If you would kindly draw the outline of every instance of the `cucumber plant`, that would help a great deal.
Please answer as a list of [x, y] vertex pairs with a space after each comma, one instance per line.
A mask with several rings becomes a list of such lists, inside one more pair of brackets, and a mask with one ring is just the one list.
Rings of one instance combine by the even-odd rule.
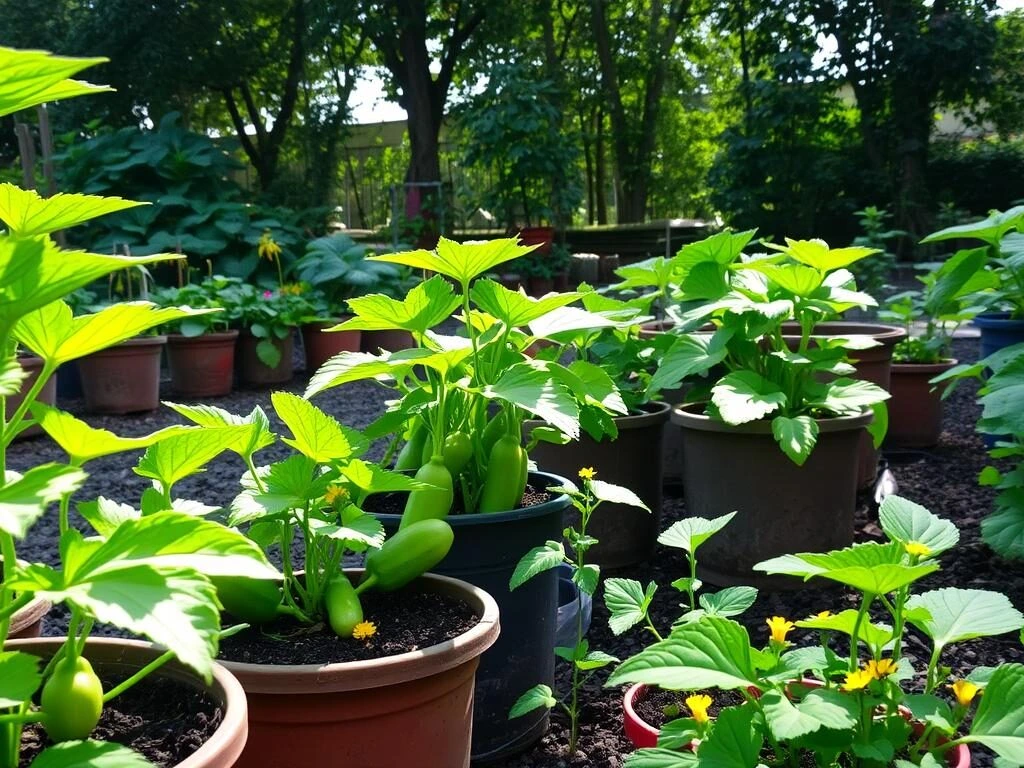
[[[61, 364], [122, 341], [161, 324], [195, 315], [197, 311], [138, 302], [116, 304], [96, 313], [73, 318], [64, 298], [95, 280], [127, 268], [174, 257], [125, 258], [61, 249], [50, 234], [110, 213], [143, 204], [115, 198], [63, 193], [46, 199], [7, 183], [0, 185], [0, 283], [0, 617], [0, 703], [0, 768], [16, 768], [25, 724], [39, 723], [57, 744], [44, 750], [33, 763], [53, 768], [109, 765], [142, 766], [149, 763], [128, 748], [89, 739], [105, 704], [174, 657], [209, 682], [220, 635], [219, 612], [211, 577], [272, 578], [277, 574], [260, 549], [236, 531], [175, 505], [168, 486], [143, 499], [146, 513], [128, 514], [118, 505], [105, 504], [108, 516], [96, 519], [104, 529], [99, 537], [88, 539], [68, 523], [71, 496], [87, 479], [83, 466], [96, 457], [148, 446], [153, 451], [167, 439], [187, 437], [180, 428], [123, 439], [104, 430], [94, 430], [68, 414], [35, 403], [43, 386]], [[61, 58], [42, 52], [0, 48], [0, 117], [54, 99], [97, 93], [107, 89], [69, 78], [103, 59]], [[158, 659], [105, 692], [88, 658], [88, 639], [96, 622], [106, 622], [168, 648]], [[71, 613], [67, 636], [53, 657], [45, 659], [7, 644], [13, 616], [38, 598], [65, 604]], [[19, 472], [7, 468], [7, 451], [13, 439], [37, 421], [68, 451], [68, 461], [40, 464]], [[17, 546], [53, 503], [59, 505], [59, 566], [20, 561]], [[18, 347], [26, 347], [43, 359], [42, 372], [30, 387], [18, 362]], [[22, 393], [18, 407], [8, 410], [9, 397]]]
[[[387, 462], [404, 441], [395, 468], [417, 470], [416, 477], [432, 488], [410, 493], [404, 515], [413, 520], [445, 518], [458, 495], [465, 513], [513, 510], [522, 499], [528, 476], [528, 449], [539, 440], [562, 443], [579, 437], [581, 425], [593, 434], [615, 429], [611, 417], [628, 411], [613, 381], [603, 369], [583, 359], [566, 364], [529, 355], [534, 346], [576, 329], [609, 326], [614, 321], [572, 305], [584, 295], [578, 292], [550, 294], [538, 300], [508, 289], [485, 276], [499, 266], [523, 257], [533, 249], [509, 238], [480, 243], [459, 243], [441, 238], [436, 249], [375, 256], [370, 259], [435, 273], [399, 299], [375, 293], [347, 301], [353, 317], [329, 330], [403, 330], [411, 332], [418, 345], [414, 349], [376, 353], [342, 353], [328, 361], [309, 381], [306, 398], [353, 380], [373, 380], [393, 390], [396, 396], [388, 411], [365, 431], [369, 439], [391, 436]], [[547, 422], [524, 439], [523, 422], [530, 417]], [[460, 335], [452, 335], [444, 325], [457, 313]]]

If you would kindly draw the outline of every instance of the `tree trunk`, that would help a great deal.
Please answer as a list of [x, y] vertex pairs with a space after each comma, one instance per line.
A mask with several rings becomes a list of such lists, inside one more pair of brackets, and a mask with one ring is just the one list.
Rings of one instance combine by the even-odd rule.
[[603, 111], [599, 109], [596, 115], [596, 134], [595, 138], [596, 194], [597, 220], [598, 225], [608, 225], [608, 210], [606, 192], [606, 157], [604, 137], [604, 116]]

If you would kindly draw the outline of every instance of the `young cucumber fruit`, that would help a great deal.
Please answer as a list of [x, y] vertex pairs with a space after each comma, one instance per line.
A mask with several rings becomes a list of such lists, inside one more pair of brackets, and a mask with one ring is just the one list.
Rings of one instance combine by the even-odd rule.
[[103, 688], [89, 661], [82, 655], [73, 660], [66, 658], [57, 663], [42, 690], [40, 704], [44, 716], [43, 725], [50, 738], [55, 742], [87, 739], [99, 721], [103, 706]]
[[329, 582], [324, 595], [324, 605], [331, 628], [339, 637], [350, 638], [356, 625], [363, 621], [364, 616], [359, 597], [351, 583], [343, 573], [337, 573]]
[[410, 491], [400, 523], [400, 530], [419, 521], [430, 519], [444, 520], [451, 509], [454, 496], [452, 475], [445, 465], [443, 457], [438, 455], [433, 457], [416, 472], [415, 479], [434, 486], [434, 488]]
[[240, 577], [213, 576], [209, 578], [217, 590], [217, 596], [226, 612], [246, 623], [255, 624], [266, 624], [277, 617], [282, 600], [281, 583], [275, 580]]
[[383, 591], [397, 590], [434, 567], [446, 556], [452, 545], [454, 536], [451, 526], [442, 519], [425, 519], [402, 528], [384, 542], [380, 549], [371, 551], [366, 555], [365, 568], [366, 576], [355, 592], [375, 587]]
[[517, 438], [507, 434], [496, 442], [490, 452], [485, 480], [479, 504], [479, 511], [484, 513], [509, 511], [515, 509], [522, 497], [524, 491], [526, 477], [525, 468], [527, 461], [526, 454]]

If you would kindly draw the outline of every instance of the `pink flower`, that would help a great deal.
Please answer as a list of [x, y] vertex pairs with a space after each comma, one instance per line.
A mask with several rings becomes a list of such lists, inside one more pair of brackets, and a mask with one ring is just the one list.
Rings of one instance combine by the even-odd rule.
[[268, 290], [265, 290], [263, 294], [263, 298], [266, 299], [271, 299], [273, 295], [272, 291]]

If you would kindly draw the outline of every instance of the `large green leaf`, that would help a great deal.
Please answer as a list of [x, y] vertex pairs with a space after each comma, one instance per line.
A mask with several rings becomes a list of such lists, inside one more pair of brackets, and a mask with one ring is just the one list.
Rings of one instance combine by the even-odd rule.
[[366, 462], [359, 459], [354, 459], [341, 466], [341, 474], [358, 488], [366, 493], [383, 493], [429, 489], [435, 487], [427, 483], [420, 481], [409, 475], [390, 471], [376, 464]]
[[675, 749], [663, 748], [642, 748], [626, 756], [623, 768], [696, 768], [698, 761], [696, 754], [691, 752], [682, 752]]
[[721, 711], [709, 736], [697, 747], [698, 765], [702, 768], [755, 768], [760, 762], [759, 754], [763, 745], [763, 736], [752, 724], [757, 713], [753, 705], [747, 704], [739, 707], [730, 707]]
[[54, 302], [22, 317], [15, 328], [15, 337], [36, 354], [58, 365], [90, 354], [136, 336], [148, 330], [184, 317], [212, 313], [214, 309], [193, 309], [186, 307], [159, 307], [152, 302], [120, 302], [96, 313], [73, 317], [70, 308], [63, 302]]
[[813, 690], [796, 703], [781, 691], [773, 690], [765, 693], [760, 700], [768, 725], [776, 739], [783, 741], [794, 740], [821, 729], [850, 730], [857, 724], [859, 715], [857, 701], [852, 697], [835, 690]]
[[553, 310], [572, 303], [581, 297], [581, 293], [570, 292], [553, 294], [539, 299], [528, 296], [520, 292], [512, 291], [491, 280], [483, 279], [475, 282], [470, 291], [470, 297], [478, 308], [500, 320], [508, 327], [522, 327]]
[[324, 464], [349, 458], [353, 452], [346, 435], [338, 421], [325, 413], [308, 401], [294, 394], [285, 392], [274, 392], [271, 397], [274, 408], [278, 415], [293, 434], [293, 438], [283, 438], [284, 442], [318, 463]]
[[735, 586], [726, 588], [714, 593], [702, 593], [699, 597], [699, 602], [706, 616], [730, 617], [742, 614], [751, 607], [757, 598], [758, 589], [748, 586]]
[[666, 352], [657, 369], [652, 376], [647, 389], [649, 393], [675, 388], [686, 378], [704, 373], [723, 361], [728, 354], [727, 343], [732, 335], [732, 330], [724, 329], [712, 334], [690, 334], [679, 337]]
[[109, 256], [59, 249], [53, 241], [43, 236], [18, 240], [8, 235], [0, 235], [0, 272], [3, 276], [0, 286], [0, 328], [12, 327], [17, 320], [30, 312], [58, 300], [101, 277], [121, 269], [136, 267], [155, 262], [185, 257], [162, 254], [144, 257], [131, 257]]
[[869, 620], [861, 619], [858, 626], [858, 611], [851, 609], [847, 609], [838, 613], [823, 617], [815, 617], [795, 622], [798, 627], [823, 631], [840, 632], [851, 637], [856, 627], [859, 639], [865, 642], [871, 647], [880, 648], [892, 639], [892, 630], [875, 624]]
[[165, 437], [149, 446], [134, 469], [136, 474], [156, 480], [161, 483], [164, 492], [168, 494], [175, 483], [199, 471], [214, 458], [227, 449], [227, 444], [250, 434], [250, 425], [195, 428]]
[[528, 690], [520, 696], [510, 710], [508, 717], [512, 719], [522, 716], [540, 708], [550, 709], [557, 705], [558, 701], [553, 695], [552, 689], [544, 684], [538, 684]]
[[34, 759], [28, 768], [153, 768], [154, 764], [149, 762], [144, 756], [128, 747], [117, 743], [93, 740], [63, 742], [48, 747]]
[[1024, 231], [1024, 204], [1007, 210], [1003, 212], [995, 211], [988, 217], [980, 221], [961, 225], [952, 226], [931, 234], [921, 240], [922, 244], [952, 239], [973, 238], [981, 240], [994, 247], [998, 247], [999, 243], [1006, 234], [1014, 230]]
[[793, 240], [786, 237], [786, 246], [781, 246], [769, 244], [769, 247], [775, 248], [786, 253], [799, 262], [820, 271], [829, 272], [849, 265], [874, 254], [881, 253], [878, 249], [859, 247], [854, 247], [831, 249], [825, 241], [817, 239], [807, 240]]
[[410, 290], [401, 301], [381, 294], [372, 294], [351, 299], [348, 303], [354, 317], [329, 330], [377, 330], [404, 329], [422, 334], [446, 320], [461, 305], [461, 298], [455, 294], [451, 284], [438, 275], [419, 284]]
[[275, 437], [271, 431], [269, 419], [261, 407], [257, 405], [246, 417], [236, 415], [218, 407], [209, 405], [183, 405], [170, 402], [163, 403], [170, 408], [199, 426], [208, 427], [251, 425], [248, 435], [240, 432], [237, 438], [228, 442], [225, 448], [243, 457], [249, 456], [257, 451], [274, 443]]
[[1010, 488], [997, 495], [995, 511], [982, 520], [981, 527], [983, 540], [996, 552], [1005, 558], [1024, 559], [1024, 488]]
[[40, 659], [28, 653], [13, 651], [0, 651], [0, 710], [18, 706], [31, 699], [41, 683], [42, 678], [39, 666]]
[[626, 488], [596, 479], [590, 482], [590, 487], [596, 500], [604, 502], [628, 505], [650, 511], [649, 507], [632, 491]]
[[759, 271], [766, 275], [771, 282], [786, 291], [797, 296], [810, 296], [822, 285], [823, 275], [818, 269], [798, 264], [775, 264], [763, 261], [755, 261], [745, 266]]
[[682, 549], [693, 555], [701, 545], [731, 521], [738, 514], [734, 511], [710, 520], [702, 517], [692, 517], [681, 520], [674, 523], [658, 537], [657, 541], [666, 546]]
[[388, 352], [380, 356], [369, 353], [345, 352], [333, 357], [321, 366], [311, 378], [304, 393], [304, 398], [310, 398], [323, 391], [349, 382], [370, 379], [388, 380], [395, 377], [399, 369], [390, 361]]
[[529, 323], [529, 332], [537, 338], [554, 338], [561, 334], [576, 331], [609, 328], [619, 325], [616, 321], [602, 314], [587, 311], [578, 307], [564, 306], [552, 310]]
[[756, 564], [753, 569], [772, 574], [785, 574], [807, 579], [818, 576], [842, 583], [854, 589], [872, 594], [886, 594], [909, 584], [938, 569], [938, 565], [934, 561], [911, 566], [903, 563], [903, 547], [897, 543], [882, 544], [870, 542], [827, 553], [806, 553], [781, 556]]
[[146, 204], [115, 197], [103, 197], [88, 195], [59, 193], [45, 199], [33, 190], [23, 190], [10, 183], [1, 183], [0, 188], [0, 221], [6, 223], [11, 232], [18, 237], [27, 237], [47, 234], [73, 226], [106, 214]]
[[95, 500], [78, 503], [77, 508], [79, 513], [93, 528], [100, 537], [106, 538], [113, 534], [124, 521], [137, 519], [142, 516], [142, 512], [127, 504], [120, 503], [99, 495]]
[[46, 511], [46, 506], [77, 490], [85, 481], [87, 476], [82, 470], [64, 465], [49, 463], [34, 467], [21, 476], [8, 472], [7, 483], [0, 488], [0, 530], [18, 539], [23, 538], [31, 526]]
[[817, 421], [812, 417], [805, 415], [797, 416], [792, 418], [779, 415], [772, 420], [772, 431], [774, 437], [785, 454], [798, 466], [802, 466], [810, 455], [816, 445], [819, 429]]
[[651, 602], [657, 589], [657, 583], [650, 581], [645, 589], [637, 580], [614, 577], [605, 580], [604, 585], [606, 606], [609, 612], [609, 627], [614, 635], [619, 635], [644, 620]]
[[982, 743], [1012, 765], [1024, 765], [1024, 665], [1017, 663], [1000, 665], [990, 679], [972, 722], [969, 734], [962, 740]]
[[33, 416], [42, 429], [68, 454], [71, 462], [79, 465], [100, 457], [122, 452], [146, 448], [163, 439], [185, 432], [189, 428], [182, 426], [171, 426], [146, 435], [134, 437], [124, 437], [116, 435], [108, 430], [93, 427], [72, 415], [57, 408], [37, 402], [30, 407]]
[[448, 277], [466, 286], [475, 278], [492, 271], [497, 266], [533, 251], [538, 246], [521, 246], [516, 238], [497, 239], [481, 243], [463, 244], [441, 237], [434, 251], [421, 250], [369, 257], [369, 261], [380, 261], [401, 264], [417, 269], [432, 271]]
[[787, 401], [785, 393], [770, 381], [754, 371], [742, 370], [726, 374], [712, 389], [712, 400], [724, 422], [733, 425], [738, 425], [761, 419], [785, 405]]
[[[997, 635], [1016, 631], [1024, 627], [1024, 617], [1003, 594], [985, 590], [950, 588], [935, 590], [912, 596], [907, 604], [909, 621], [930, 637], [938, 649], [954, 643], [981, 637]], [[913, 609], [925, 609], [926, 615], [915, 613]]]
[[107, 86], [99, 86], [69, 78], [87, 68], [109, 60], [103, 57], [85, 58], [57, 57], [45, 51], [29, 50], [18, 50], [0, 46], [0, 117], [41, 104], [67, 98], [113, 90]]
[[519, 561], [509, 581], [509, 591], [514, 590], [536, 575], [543, 572], [557, 567], [566, 561], [564, 545], [560, 542], [554, 541], [548, 541], [545, 545], [532, 548]]
[[652, 645], [623, 662], [612, 672], [606, 684], [610, 686], [638, 682], [673, 690], [697, 690], [713, 687], [726, 689], [746, 688], [757, 683], [757, 675], [751, 656], [750, 640], [745, 628], [731, 619], [709, 617], [698, 623], [685, 625], [675, 630], [669, 638]]
[[838, 379], [825, 385], [820, 396], [808, 399], [808, 405], [820, 407], [838, 415], [849, 415], [860, 414], [868, 407], [886, 400], [890, 397], [889, 393], [874, 383], [862, 380]]
[[506, 370], [494, 384], [486, 387], [482, 393], [487, 397], [497, 398], [514, 404], [532, 413], [560, 430], [574, 439], [579, 438], [579, 409], [568, 389], [561, 383], [552, 379], [545, 371], [536, 369], [527, 364], [517, 364]]
[[952, 522], [938, 517], [922, 506], [897, 495], [890, 495], [885, 498], [880, 506], [879, 513], [880, 524], [888, 537], [905, 545], [913, 541], [927, 547], [932, 558], [954, 547], [959, 542], [960, 536], [958, 529]]

